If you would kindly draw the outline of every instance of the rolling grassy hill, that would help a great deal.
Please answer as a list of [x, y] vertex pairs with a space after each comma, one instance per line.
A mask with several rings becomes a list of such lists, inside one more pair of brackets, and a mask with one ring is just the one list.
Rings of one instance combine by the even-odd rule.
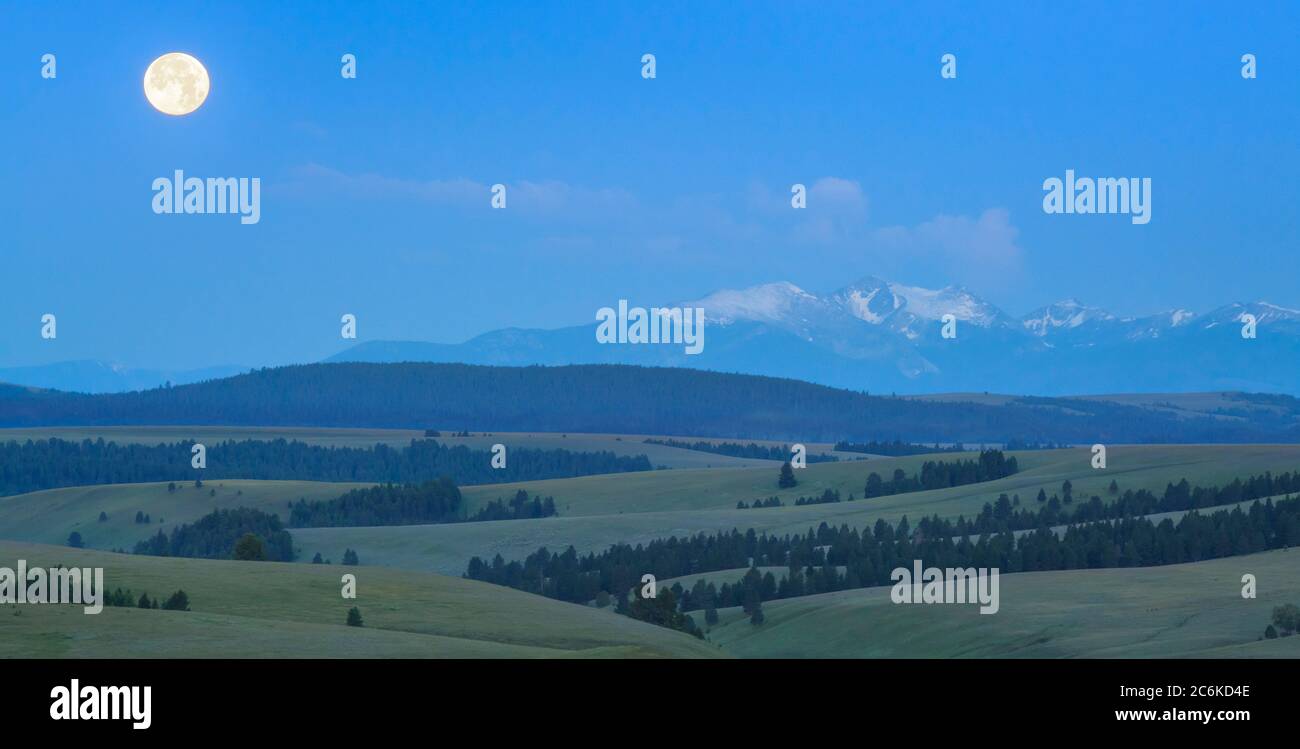
[[[370, 485], [319, 482], [283, 481], [221, 480], [207, 483], [201, 488], [179, 483], [176, 492], [169, 492], [166, 483], [120, 484], [62, 488], [0, 498], [0, 538], [50, 544], [64, 544], [73, 530], [81, 533], [86, 547], [107, 550], [121, 548], [130, 551], [136, 542], [163, 530], [168, 532], [178, 524], [194, 521], [218, 508], [252, 507], [287, 518], [287, 503], [299, 499], [332, 499], [352, 488]], [[151, 523], [145, 526], [134, 521], [137, 511], [150, 515]], [[101, 511], [109, 516], [103, 523], [97, 520]]]
[[[587, 607], [568, 604], [496, 586], [432, 574], [372, 568], [141, 557], [4, 541], [0, 542], [0, 565], [13, 567], [20, 558], [35, 566], [103, 566], [106, 586], [164, 596], [181, 588], [191, 597], [191, 612], [106, 607], [100, 615], [87, 615], [73, 605], [0, 605], [0, 657], [513, 657], [717, 657], [720, 651], [687, 635]], [[358, 595], [354, 601], [340, 597], [340, 578], [345, 572], [357, 575]], [[355, 605], [363, 612], [364, 628], [344, 626], [347, 610]]]
[[[300, 547], [337, 558], [346, 547], [356, 549], [366, 563], [460, 574], [471, 555], [520, 559], [542, 546], [558, 550], [573, 544], [580, 552], [599, 551], [618, 541], [635, 544], [669, 536], [752, 528], [774, 534], [804, 532], [822, 522], [865, 527], [882, 518], [893, 523], [906, 515], [973, 516], [1002, 492], [1021, 495], [1022, 504], [1036, 505], [1034, 498], [1041, 487], [1051, 496], [1067, 478], [1073, 483], [1075, 497], [1108, 496], [1107, 487], [1113, 478], [1122, 489], [1162, 491], [1167, 483], [1186, 477], [1193, 483], [1220, 484], [1253, 474], [1300, 469], [1300, 446], [1113, 446], [1107, 470], [1092, 470], [1087, 449], [1016, 453], [1023, 471], [1005, 479], [973, 485], [832, 504], [736, 510], [734, 501], [775, 494], [789, 500], [800, 494], [819, 494], [828, 487], [860, 496], [867, 472], [918, 465], [925, 457], [889, 458], [854, 464], [816, 464], [798, 472], [799, 486], [777, 492], [772, 469], [676, 471], [576, 478], [526, 484], [529, 491], [555, 495], [561, 516], [538, 520], [385, 528], [318, 528], [293, 531]], [[474, 497], [498, 497], [514, 485], [472, 488]], [[649, 478], [659, 480], [630, 491], [624, 481]]]
[[[866, 462], [813, 464], [797, 473], [799, 486], [778, 491], [775, 466], [655, 471], [463, 488], [469, 511], [499, 497], [510, 497], [518, 488], [555, 497], [561, 516], [536, 520], [389, 527], [292, 529], [295, 541], [306, 560], [319, 550], [326, 558], [340, 559], [345, 548], [357, 549], [364, 563], [461, 575], [471, 556], [521, 558], [541, 546], [597, 551], [617, 542], [642, 543], [667, 536], [751, 528], [775, 533], [802, 532], [823, 522], [864, 527], [881, 518], [893, 522], [906, 515], [972, 516], [1003, 492], [1020, 495], [1023, 504], [1032, 505], [1040, 487], [1054, 494], [1068, 478], [1077, 497], [1103, 496], [1112, 478], [1124, 489], [1163, 491], [1165, 484], [1184, 478], [1209, 486], [1252, 474], [1300, 470], [1300, 446], [1215, 446], [1111, 446], [1107, 470], [1092, 470], [1088, 449], [1016, 452], [1022, 471], [1004, 479], [980, 484], [834, 504], [735, 510], [736, 501], [778, 495], [786, 502], [830, 488], [860, 497], [867, 474], [873, 470], [887, 476], [896, 467], [911, 473], [934, 455], [874, 459]], [[171, 523], [193, 520], [217, 507], [251, 506], [285, 515], [286, 503], [299, 497], [330, 498], [356, 485], [303, 482], [224, 481], [209, 483], [200, 491], [188, 485], [170, 495], [163, 484], [106, 486], [53, 490], [0, 499], [0, 537], [44, 543], [63, 543], [72, 529], [81, 532], [88, 547], [105, 549], [126, 548], [158, 530], [160, 517]], [[152, 515], [153, 527], [133, 524], [137, 509]], [[101, 509], [110, 515], [107, 523], [95, 521]], [[964, 457], [946, 453], [941, 459]]]
[[[356, 485], [313, 482], [223, 481], [168, 492], [164, 483], [81, 487], [0, 498], [0, 538], [0, 565], [23, 557], [37, 564], [98, 564], [108, 568], [108, 584], [163, 595], [184, 587], [195, 607], [190, 613], [111, 609], [94, 618], [62, 606], [0, 607], [0, 656], [94, 656], [481, 657], [675, 656], [718, 655], [717, 647], [601, 611], [457, 578], [471, 556], [520, 558], [542, 546], [588, 550], [698, 532], [753, 528], [777, 533], [804, 532], [822, 522], [867, 526], [879, 518], [972, 515], [1003, 491], [1031, 505], [1039, 487], [1052, 494], [1069, 478], [1078, 496], [1102, 495], [1113, 478], [1124, 489], [1161, 489], [1182, 477], [1206, 486], [1268, 471], [1300, 469], [1300, 446], [1111, 446], [1108, 470], [1093, 470], [1086, 448], [1015, 453], [1023, 470], [1012, 477], [976, 485], [828, 505], [735, 510], [735, 502], [776, 494], [788, 501], [829, 488], [860, 496], [867, 472], [913, 471], [931, 455], [873, 459], [865, 462], [814, 464], [798, 472], [799, 486], [777, 491], [775, 465], [658, 471], [465, 488], [470, 509], [520, 488], [558, 498], [560, 518], [421, 526], [292, 529], [302, 561], [318, 551], [338, 561], [346, 547], [359, 551], [361, 567], [136, 557], [58, 547], [74, 529], [94, 548], [130, 547], [140, 538], [222, 507], [252, 506], [282, 514], [290, 500], [333, 497]], [[725, 610], [711, 637], [729, 654], [741, 657], [849, 657], [1300, 656], [1300, 638], [1256, 643], [1274, 604], [1300, 602], [1300, 580], [1291, 551], [1160, 568], [1033, 573], [1002, 576], [1002, 613], [988, 617], [961, 606], [893, 606], [886, 587], [765, 603], [766, 624], [756, 629], [737, 610]], [[364, 629], [341, 626], [349, 603], [336, 596], [343, 571], [359, 575]], [[1259, 576], [1260, 599], [1240, 600], [1240, 576], [1247, 571]], [[153, 516], [149, 527], [133, 523], [137, 509]], [[740, 570], [708, 574], [721, 580], [744, 573]]]
[[[875, 458], [864, 461], [812, 464], [796, 473], [799, 485], [785, 490], [776, 487], [777, 467], [772, 464], [738, 470], [684, 470], [602, 475], [464, 488], [472, 507], [520, 489], [556, 497], [561, 516], [569, 517], [648, 512], [734, 509], [737, 502], [779, 496], [787, 506], [740, 512], [787, 514], [793, 519], [809, 518], [808, 512], [860, 513], [864, 507], [887, 519], [920, 512], [949, 516], [978, 513], [985, 502], [995, 501], [999, 493], [1020, 494], [1022, 502], [1031, 502], [1041, 487], [1049, 495], [1060, 492], [1063, 481], [1070, 480], [1076, 497], [1107, 496], [1112, 479], [1123, 489], [1162, 491], [1167, 483], [1184, 479], [1206, 485], [1221, 484], [1253, 474], [1300, 470], [1300, 445], [1199, 446], [1113, 446], [1109, 448], [1107, 469], [1093, 470], [1088, 448], [1013, 452], [1022, 470], [1017, 474], [997, 481], [939, 490], [876, 498], [861, 503], [866, 476], [873, 471], [887, 478], [898, 468], [912, 475], [927, 461], [970, 460], [974, 453]], [[798, 496], [819, 495], [827, 489], [836, 490], [846, 500], [851, 492], [860, 502], [797, 508], [792, 506]]]
[[[720, 621], [709, 633], [710, 640], [737, 657], [859, 658], [1164, 657], [1300, 657], [1300, 636], [1259, 641], [1276, 605], [1300, 602], [1300, 549], [1161, 567], [1023, 573], [1000, 576], [1000, 612], [981, 616], [976, 605], [893, 605], [887, 587], [854, 590], [764, 603], [765, 624], [755, 627], [738, 608], [719, 610]], [[1240, 597], [1242, 574], [1257, 575], [1258, 599]]]

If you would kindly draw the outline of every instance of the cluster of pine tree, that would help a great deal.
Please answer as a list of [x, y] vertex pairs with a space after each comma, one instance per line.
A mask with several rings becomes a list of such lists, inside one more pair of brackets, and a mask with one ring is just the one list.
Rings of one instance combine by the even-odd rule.
[[[793, 505], [798, 506], [832, 503], [837, 503], [841, 501], [841, 496], [837, 490], [827, 489], [820, 495], [804, 496], [797, 497]], [[736, 509], [751, 509], [781, 507], [784, 505], [779, 497], [773, 496], [763, 500], [756, 500], [751, 504], [740, 500], [737, 504]], [[854, 498], [851, 494], [848, 500], [852, 501]]]
[[[522, 448], [510, 449], [505, 467], [493, 469], [489, 450], [474, 450], [464, 445], [448, 446], [431, 439], [412, 440], [408, 446], [396, 448], [381, 443], [371, 447], [330, 447], [278, 439], [229, 441], [207, 446], [207, 467], [201, 472], [204, 479], [242, 479], [417, 483], [448, 475], [462, 484], [511, 482], [648, 470], [653, 468], [646, 456], [620, 456], [610, 451], [584, 452]], [[101, 439], [77, 442], [56, 439], [0, 442], [0, 496], [67, 486], [195, 480], [200, 471], [191, 467], [193, 441], [157, 445], [119, 444]]]
[[190, 611], [190, 605], [188, 595], [182, 590], [177, 590], [165, 600], [161, 601], [156, 598], [151, 599], [144, 591], [137, 599], [130, 589], [117, 588], [105, 595], [104, 605], [115, 607], [185, 611]]
[[462, 495], [455, 483], [446, 477], [417, 484], [388, 484], [352, 490], [335, 499], [306, 502], [303, 498], [290, 506], [289, 527], [379, 526], [453, 522], [461, 519]]
[[692, 588], [684, 589], [679, 583], [675, 583], [672, 590], [680, 601], [682, 612], [704, 610], [706, 623], [712, 624], [717, 622], [716, 609], [740, 606], [754, 624], [762, 624], [764, 616], [761, 610], [761, 601], [778, 598], [778, 585], [774, 574], [770, 571], [763, 573], [752, 567], [735, 583], [723, 583], [720, 588], [700, 578]]
[[173, 530], [169, 536], [161, 530], [153, 537], [137, 543], [133, 552], [142, 555], [225, 559], [264, 559], [270, 561], [292, 561], [294, 556], [292, 538], [288, 531], [284, 530], [277, 515], [269, 515], [256, 509], [242, 507], [231, 510], [216, 510], [191, 524], [183, 524]]
[[932, 446], [904, 442], [900, 440], [886, 441], [852, 442], [841, 440], [834, 445], [834, 451], [861, 453], [896, 457], [924, 454], [951, 452], [965, 452], [965, 447], [959, 443], [953, 446], [941, 447], [937, 442]]
[[[672, 439], [647, 438], [643, 442], [647, 444], [654, 444], [722, 455], [741, 458], [776, 460], [784, 461], [790, 459], [791, 451], [789, 445], [773, 446], [764, 446], [751, 442], [747, 444], [732, 442], [716, 442], [700, 441], [690, 442]], [[806, 457], [806, 463], [835, 462], [839, 459], [832, 455], [808, 453]]]
[[655, 597], [633, 596], [629, 604], [624, 596], [619, 598], [616, 610], [635, 619], [671, 629], [682, 631], [701, 639], [704, 635], [692, 618], [682, 611], [676, 598], [671, 590], [660, 590]]
[[1018, 473], [1018, 464], [1015, 457], [1007, 457], [1001, 450], [982, 450], [977, 460], [943, 461], [925, 461], [919, 473], [909, 476], [901, 469], [895, 469], [891, 480], [884, 480], [876, 471], [869, 474], [864, 491], [864, 498], [872, 498], [918, 491], [946, 488], [1000, 479]]
[[1264, 635], [1264, 639], [1273, 639], [1292, 636], [1296, 631], [1300, 630], [1300, 608], [1293, 604], [1287, 604], [1273, 608], [1272, 621], [1266, 628]]
[[[1243, 480], [1239, 478], [1226, 485], [1215, 487], [1192, 487], [1186, 479], [1169, 483], [1160, 495], [1144, 489], [1120, 491], [1113, 480], [1109, 491], [1117, 498], [1108, 504], [1095, 494], [1087, 501], [1074, 502], [1071, 482], [1063, 482], [1060, 496], [1054, 493], [1049, 500], [1044, 490], [1039, 490], [1038, 501], [1044, 506], [1038, 511], [1018, 509], [1019, 495], [1008, 498], [1005, 493], [1000, 495], [995, 503], [986, 503], [980, 514], [970, 521], [960, 516], [950, 529], [935, 532], [953, 531], [956, 536], [1033, 529], [1043, 525], [1051, 526], [1107, 520], [1230, 505], [1265, 498], [1300, 493], [1300, 472], [1288, 472], [1276, 475], [1267, 473]], [[1065, 510], [1073, 503], [1072, 513]]]
[[1018, 439], [1011, 439], [1004, 442], [1002, 450], [1011, 451], [1029, 451], [1063, 449], [1070, 446], [1064, 444], [1060, 444], [1050, 441], [1041, 442], [1035, 441], [1029, 441]]
[[467, 519], [471, 521], [483, 521], [517, 519], [536, 519], [558, 515], [553, 497], [541, 497], [537, 495], [530, 497], [527, 491], [520, 489], [508, 503], [504, 499], [499, 498], [490, 502]]
[[553, 497], [530, 496], [525, 490], [519, 490], [510, 501], [499, 498], [490, 502], [471, 515], [465, 513], [462, 494], [454, 482], [447, 478], [416, 484], [388, 484], [352, 490], [335, 499], [308, 502], [304, 499], [290, 504], [289, 527], [337, 527], [431, 524], [548, 517], [557, 514]]
[[794, 505], [798, 506], [833, 503], [837, 503], [841, 501], [840, 495], [837, 490], [827, 489], [819, 496], [798, 497]]
[[772, 496], [765, 500], [756, 500], [751, 504], [747, 503], [742, 500], [737, 502], [736, 509], [742, 509], [779, 507], [783, 506], [781, 501], [778, 497]]
[[[824, 524], [806, 534], [776, 536], [736, 531], [654, 541], [644, 546], [616, 545], [599, 554], [578, 555], [572, 547], [559, 554], [541, 548], [521, 562], [506, 563], [499, 554], [489, 563], [475, 556], [470, 562], [465, 576], [574, 602], [589, 602], [602, 591], [628, 591], [646, 572], [661, 579], [744, 567], [781, 566], [787, 573], [779, 582], [774, 575], [747, 576], [725, 599], [721, 589], [709, 594], [717, 602], [742, 600], [752, 586], [761, 600], [891, 584], [891, 570], [921, 560], [928, 567], [995, 567], [1004, 572], [1166, 565], [1252, 553], [1300, 544], [1300, 499], [1290, 498], [1275, 503], [1270, 499], [1254, 502], [1247, 512], [1237, 508], [1209, 513], [1189, 512], [1176, 523], [1167, 518], [1156, 524], [1144, 516], [1069, 525], [1062, 533], [1053, 532], [1041, 515], [1035, 531], [1018, 537], [1009, 530], [972, 537], [959, 532], [959, 524], [936, 517], [925, 519], [914, 532], [905, 517], [895, 527], [880, 519], [870, 531]], [[681, 598], [686, 608], [706, 605], [705, 590]]]

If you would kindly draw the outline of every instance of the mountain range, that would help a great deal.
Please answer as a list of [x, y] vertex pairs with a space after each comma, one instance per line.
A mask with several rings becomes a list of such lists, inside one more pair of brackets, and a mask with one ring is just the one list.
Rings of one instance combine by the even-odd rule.
[[[705, 310], [705, 351], [692, 357], [679, 345], [598, 344], [592, 324], [551, 330], [511, 328], [489, 332], [459, 344], [382, 341], [365, 342], [326, 361], [394, 362], [399, 361], [458, 362], [501, 365], [607, 363], [678, 366], [792, 378], [868, 392], [922, 393], [976, 391], [1048, 395], [1119, 392], [1178, 392], [1233, 390], [1300, 393], [1300, 311], [1261, 302], [1229, 304], [1200, 313], [1178, 308], [1140, 317], [1122, 317], [1070, 298], [1015, 318], [963, 286], [928, 289], [867, 277], [822, 296], [785, 281], [736, 290], [722, 290], [682, 305]], [[1243, 315], [1256, 317], [1256, 338], [1242, 338]], [[950, 313], [956, 320], [956, 338], [943, 338], [942, 319]]]
[[168, 384], [179, 385], [226, 377], [246, 371], [249, 367], [227, 366], [215, 366], [190, 370], [167, 370], [147, 368], [133, 368], [120, 364], [87, 359], [61, 362], [46, 365], [0, 368], [0, 382], [65, 391], [88, 393], [125, 392], [159, 387]]
[[[628, 364], [681, 367], [782, 377], [873, 393], [999, 392], [1046, 396], [1119, 392], [1185, 392], [1235, 390], [1300, 394], [1300, 311], [1260, 301], [1230, 304], [1198, 312], [1180, 308], [1129, 318], [1069, 298], [1015, 318], [962, 285], [930, 290], [868, 276], [827, 294], [815, 294], [786, 281], [723, 291], [680, 304], [705, 310], [705, 350], [690, 356], [680, 344], [600, 344], [596, 337], [597, 322], [555, 329], [503, 328], [455, 344], [383, 340], [363, 342], [324, 360], [328, 362], [427, 362], [508, 365]], [[183, 372], [135, 370], [92, 362], [69, 362], [55, 365], [0, 370], [0, 382], [84, 392], [113, 392], [198, 381], [247, 370], [233, 366]], [[1244, 314], [1256, 318], [1257, 337], [1248, 340], [1241, 335]], [[942, 319], [950, 313], [956, 319], [956, 337], [944, 338]]]

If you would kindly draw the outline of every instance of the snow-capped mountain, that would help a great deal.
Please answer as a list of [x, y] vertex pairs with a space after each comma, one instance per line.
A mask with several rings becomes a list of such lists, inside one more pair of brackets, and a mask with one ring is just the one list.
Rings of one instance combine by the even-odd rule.
[[957, 321], [988, 329], [1014, 326], [1014, 321], [999, 309], [961, 286], [950, 286], [937, 290], [889, 282], [869, 276], [836, 291], [830, 297], [830, 302], [858, 319], [871, 324], [882, 325], [913, 341], [933, 334], [938, 329], [934, 324], [948, 314], [953, 315]]
[[[358, 345], [330, 360], [395, 361], [452, 361], [503, 364], [625, 363], [689, 367], [795, 378], [858, 390], [907, 392], [982, 391], [1051, 395], [1076, 393], [1187, 391], [1238, 389], [1300, 393], [1300, 312], [1264, 302], [1230, 304], [1203, 314], [1179, 308], [1139, 317], [1122, 317], [1072, 298], [1056, 302], [1016, 319], [965, 287], [925, 288], [868, 276], [822, 296], [785, 281], [716, 292], [685, 304], [705, 310], [706, 348], [699, 356], [685, 356], [675, 347], [597, 345], [590, 325], [553, 330], [503, 330], [486, 333], [459, 345], [376, 342]], [[1252, 340], [1241, 337], [1242, 314], [1255, 314], [1259, 334]], [[941, 337], [942, 317], [950, 314], [958, 320], [956, 339]]]
[[933, 365], [887, 330], [866, 325], [852, 310], [839, 303], [835, 297], [821, 298], [790, 283], [783, 282], [756, 286], [738, 290], [722, 290], [683, 305], [704, 310], [705, 319], [716, 328], [749, 325], [768, 326], [792, 335], [806, 343], [852, 360], [887, 362], [907, 377], [916, 377], [935, 370]]
[[789, 282], [778, 282], [737, 290], [720, 290], [702, 299], [688, 302], [684, 306], [703, 308], [709, 321], [721, 325], [728, 325], [741, 320], [776, 324], [806, 337], [814, 336], [816, 330], [842, 313], [822, 299]]
[[1252, 303], [1233, 303], [1213, 311], [1197, 321], [1200, 326], [1207, 329], [1223, 325], [1240, 327], [1245, 315], [1253, 315], [1258, 326], [1262, 326], [1295, 329], [1300, 325], [1300, 311], [1261, 301]]
[[1032, 311], [1021, 320], [1022, 325], [1030, 334], [1042, 337], [1061, 332], [1099, 329], [1115, 322], [1117, 317], [1103, 309], [1085, 305], [1072, 298]]
[[1192, 324], [1198, 317], [1196, 313], [1180, 308], [1142, 317], [1128, 318], [1121, 321], [1124, 338], [1129, 341], [1139, 341], [1145, 339], [1156, 339]]
[[1052, 345], [1095, 346], [1112, 342], [1156, 339], [1190, 323], [1198, 316], [1187, 309], [1176, 309], [1145, 316], [1121, 318], [1104, 309], [1084, 304], [1075, 299], [1067, 299], [1033, 311], [1021, 320], [1026, 331]]

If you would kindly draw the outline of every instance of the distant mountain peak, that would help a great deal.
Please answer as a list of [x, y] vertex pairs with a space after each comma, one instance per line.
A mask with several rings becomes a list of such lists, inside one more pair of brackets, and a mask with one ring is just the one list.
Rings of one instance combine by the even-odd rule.
[[741, 289], [725, 289], [717, 291], [699, 300], [687, 302], [687, 306], [703, 308], [708, 321], [719, 324], [729, 324], [738, 320], [745, 320], [765, 322], [776, 322], [785, 320], [799, 304], [818, 303], [818, 298], [792, 283], [782, 281], [753, 286]]
[[920, 319], [929, 321], [940, 320], [944, 315], [951, 314], [959, 321], [973, 323], [982, 327], [990, 327], [1005, 320], [1006, 316], [1001, 310], [962, 286], [949, 285], [937, 290], [916, 286], [909, 286], [892, 282], [889, 287], [894, 294], [904, 300], [904, 310]]
[[1246, 303], [1234, 302], [1208, 313], [1201, 318], [1203, 328], [1209, 329], [1221, 324], [1238, 323], [1242, 321], [1244, 315], [1249, 314], [1254, 316], [1257, 323], [1263, 324], [1282, 323], [1291, 325], [1300, 324], [1300, 310], [1285, 307], [1265, 301]]
[[1057, 330], [1071, 330], [1091, 325], [1095, 326], [1115, 321], [1116, 317], [1105, 309], [1084, 304], [1076, 298], [1071, 297], [1054, 303], [1029, 313], [1021, 321], [1022, 326], [1031, 333], [1042, 338]]

